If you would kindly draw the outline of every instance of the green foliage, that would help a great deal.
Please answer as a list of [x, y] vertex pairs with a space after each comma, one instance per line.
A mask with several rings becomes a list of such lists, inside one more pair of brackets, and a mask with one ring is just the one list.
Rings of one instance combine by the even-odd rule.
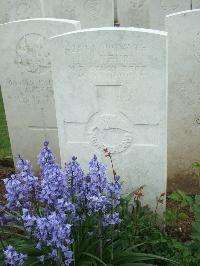
[[200, 241], [200, 195], [197, 195], [195, 198], [194, 208], [193, 206], [195, 217], [195, 221], [193, 223], [193, 231], [192, 236], [194, 240]]
[[[146, 207], [142, 207], [141, 204], [135, 204], [133, 193], [122, 199], [119, 209], [120, 215], [122, 219], [122, 225], [114, 227], [113, 235], [110, 228], [105, 230], [103, 234], [102, 241], [103, 254], [101, 259], [99, 255], [99, 238], [98, 234], [90, 234], [89, 229], [91, 225], [97, 223], [93, 218], [81, 227], [74, 229], [75, 233], [75, 242], [74, 249], [76, 261], [74, 265], [79, 266], [156, 266], [170, 266], [174, 265], [187, 266], [200, 266], [200, 196], [196, 196], [193, 209], [195, 214], [195, 221], [193, 224], [193, 240], [185, 243], [173, 239], [165, 233], [164, 226], [161, 221], [157, 221], [157, 215]], [[24, 253], [28, 253], [29, 261], [24, 265], [29, 266], [40, 265], [35, 258], [44, 253], [44, 250], [39, 251], [34, 248], [36, 244], [31, 238], [25, 235], [23, 227], [10, 225], [6, 227], [1, 228], [0, 236], [3, 238], [5, 243], [15, 246], [18, 251]], [[191, 201], [185, 193], [179, 192], [169, 196], [179, 205], [178, 210], [182, 206], [191, 206]], [[167, 210], [168, 215], [173, 222], [177, 219], [177, 215], [174, 215], [171, 210]], [[3, 257], [1, 252], [0, 257], [0, 265], [3, 265]], [[178, 220], [185, 218], [180, 211]], [[44, 265], [52, 265], [48, 260]]]
[[2, 100], [1, 89], [0, 92], [0, 159], [11, 156], [11, 150], [9, 138], [7, 126], [6, 119], [4, 111], [3, 98]]
[[177, 204], [178, 207], [175, 209], [167, 209], [165, 213], [164, 212], [165, 221], [166, 225], [171, 226], [175, 226], [180, 222], [188, 219], [189, 218], [187, 214], [187, 213], [182, 209], [187, 207], [191, 209], [193, 204], [193, 199], [184, 192], [179, 190], [175, 191], [177, 192], [174, 192], [168, 196], [169, 199]]
[[172, 193], [172, 194], [168, 196], [168, 198], [179, 204], [180, 207], [185, 208], [183, 207], [188, 207], [189, 205], [189, 207], [193, 204], [193, 200], [192, 197], [188, 196], [185, 192], [178, 190], [177, 191]]
[[[159, 245], [163, 245], [163, 250], [166, 244], [165, 237], [163, 238], [160, 228], [155, 225], [155, 213], [151, 212], [148, 208], [142, 208], [140, 204], [136, 205], [130, 204], [133, 200], [133, 194], [130, 194], [129, 196], [122, 200], [119, 209], [122, 222], [120, 226], [116, 226], [112, 229], [105, 229], [102, 236], [102, 246], [103, 253], [102, 255], [102, 260], [99, 255], [99, 238], [98, 233], [90, 234], [90, 226], [98, 222], [91, 219], [80, 227], [74, 228], [75, 234], [74, 248], [73, 250], [75, 254], [75, 261], [74, 265], [79, 266], [99, 266], [103, 265], [112, 266], [128, 266], [169, 265], [176, 265], [175, 261], [168, 256], [164, 257], [157, 247]], [[1, 227], [1, 235], [6, 243], [15, 246], [17, 251], [28, 254], [29, 260], [25, 265], [40, 265], [37, 261], [37, 257], [44, 253], [44, 250], [39, 251], [35, 249], [36, 244], [33, 239], [25, 234], [25, 230], [20, 226], [14, 226], [10, 225]], [[47, 262], [43, 265], [52, 265]], [[2, 261], [0, 261], [0, 265], [4, 265]], [[134, 216], [136, 212], [138, 216]], [[1, 255], [1, 259], [3, 259], [2, 254]]]

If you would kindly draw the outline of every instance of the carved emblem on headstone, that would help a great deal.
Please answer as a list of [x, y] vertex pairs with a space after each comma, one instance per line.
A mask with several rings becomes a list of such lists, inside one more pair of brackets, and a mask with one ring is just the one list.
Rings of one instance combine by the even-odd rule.
[[113, 154], [120, 153], [126, 150], [131, 146], [133, 139], [131, 130], [132, 126], [131, 123], [126, 116], [120, 113], [121, 114], [100, 114], [98, 113], [93, 116], [90, 120], [88, 126], [88, 132], [91, 144], [101, 151], [103, 151], [102, 150], [104, 146], [108, 147], [110, 152]]
[[130, 0], [130, 7], [133, 9], [138, 9], [143, 7], [145, 2], [147, 1], [145, 0]]
[[197, 34], [194, 39], [193, 43], [194, 51], [196, 57], [199, 62], [200, 62], [200, 32], [198, 33]]
[[86, 0], [84, 4], [84, 7], [87, 11], [89, 16], [94, 19], [94, 18], [98, 17], [100, 12], [101, 12], [101, 8], [102, 4], [101, 5], [101, 0]]
[[71, 1], [67, 0], [68, 1], [64, 0], [63, 0], [61, 4], [61, 10], [63, 10], [63, 12], [68, 19], [75, 19], [75, 7], [74, 0], [69, 0]]
[[50, 54], [46, 47], [46, 42], [47, 42], [46, 38], [40, 35], [35, 33], [31, 33], [26, 35], [21, 38], [17, 44], [16, 49], [16, 60], [15, 62], [20, 66], [24, 68], [28, 72], [35, 74], [41, 74], [45, 73], [49, 71], [51, 66], [50, 59]]

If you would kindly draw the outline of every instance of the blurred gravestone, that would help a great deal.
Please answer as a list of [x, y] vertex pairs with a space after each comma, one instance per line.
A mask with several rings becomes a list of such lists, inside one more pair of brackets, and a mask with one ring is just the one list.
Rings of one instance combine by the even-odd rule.
[[4, 102], [13, 156], [19, 154], [28, 159], [33, 163], [34, 169], [36, 169], [36, 165], [37, 155], [41, 148], [44, 140], [49, 140], [54, 151], [59, 159], [59, 153], [54, 102], [51, 72], [51, 66], [50, 55], [47, 43], [47, 38], [60, 34], [75, 30], [80, 28], [79, 22], [63, 20], [49, 19], [33, 19], [4, 24], [0, 26], [0, 51], [1, 55], [0, 70], [0, 81]]
[[192, 8], [195, 9], [199, 9], [200, 7], [200, 0], [192, 0]]
[[43, 17], [42, 11], [41, 2], [40, 0], [0, 0], [0, 24], [7, 23], [5, 22], [15, 21], [19, 20], [32, 18]]
[[81, 22], [81, 28], [105, 27], [114, 26], [114, 0], [43, 0], [44, 4], [45, 16], [48, 17], [62, 18], [69, 19], [73, 19], [77, 20]]
[[151, 1], [150, 2], [150, 26], [152, 29], [165, 30], [165, 19], [166, 15], [170, 15], [169, 14], [187, 10], [190, 10], [191, 8], [191, 0], [153, 0]]
[[200, 11], [189, 11], [167, 16], [166, 24], [169, 40], [169, 91], [168, 126], [168, 175], [170, 179], [177, 178], [180, 182], [186, 178], [191, 180], [193, 177], [192, 163], [199, 161], [200, 155], [200, 143], [199, 139], [200, 133], [200, 106], [199, 108], [200, 91], [199, 87], [200, 81], [200, 18]]
[[131, 26], [145, 28], [149, 28], [149, 0], [117, 0], [118, 22], [119, 20], [120, 26], [133, 27]]

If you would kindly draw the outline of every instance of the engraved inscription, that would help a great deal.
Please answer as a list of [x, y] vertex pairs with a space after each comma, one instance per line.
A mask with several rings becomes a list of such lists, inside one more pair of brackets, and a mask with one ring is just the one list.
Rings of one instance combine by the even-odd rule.
[[[83, 73], [85, 68], [92, 66], [92, 70], [94, 74], [100, 71], [106, 72], [107, 74], [111, 73], [111, 75], [117, 71], [120, 76], [128, 75], [131, 71], [131, 75], [142, 75], [142, 74], [147, 66], [146, 62], [142, 59], [148, 48], [137, 43], [121, 43], [117, 44], [113, 42], [114, 43], [105, 43], [101, 45], [101, 48], [98, 54], [96, 52], [96, 48], [99, 45], [95, 43], [88, 44], [80, 43], [73, 44], [69, 41], [66, 46], [65, 53], [67, 55], [71, 58], [70, 59], [67, 65], [69, 71], [76, 71], [77, 75]], [[86, 51], [82, 54], [82, 50]]]
[[16, 58], [15, 62], [29, 73], [37, 74], [41, 74], [45, 73], [49, 71], [51, 66], [50, 59], [50, 54], [48, 50], [47, 49], [47, 40], [45, 37], [35, 33], [31, 33], [26, 35], [21, 38], [17, 44], [16, 49]]
[[161, 0], [161, 8], [166, 12], [176, 11], [179, 7], [179, 3], [176, 2], [176, 0]]
[[[112, 154], [120, 153], [128, 149], [131, 145], [133, 141], [133, 139], [131, 129], [132, 126], [128, 119], [124, 115], [120, 114], [115, 115], [113, 114], [96, 114], [89, 123], [88, 128], [88, 133], [91, 144], [101, 151], [103, 151], [102, 150], [104, 146], [108, 147]], [[124, 127], [125, 124], [129, 126]]]
[[94, 19], [99, 16], [102, 8], [101, 0], [86, 0], [84, 4], [84, 8], [87, 12], [90, 18], [93, 19]]
[[147, 0], [130, 0], [130, 8], [133, 9], [139, 9], [143, 7], [146, 1]]
[[11, 100], [15, 99], [18, 102], [22, 104], [29, 105], [43, 105], [47, 103], [52, 103], [53, 105], [53, 93], [52, 80], [46, 80], [40, 79], [36, 82], [32, 80], [22, 79], [21, 81], [8, 79], [6, 82], [6, 86], [10, 89], [7, 92], [7, 98]]
[[195, 118], [195, 123], [198, 125], [200, 125], [200, 118], [198, 117]]
[[198, 33], [197, 34], [194, 39], [193, 44], [194, 49], [194, 53], [198, 61], [200, 62], [200, 32]]

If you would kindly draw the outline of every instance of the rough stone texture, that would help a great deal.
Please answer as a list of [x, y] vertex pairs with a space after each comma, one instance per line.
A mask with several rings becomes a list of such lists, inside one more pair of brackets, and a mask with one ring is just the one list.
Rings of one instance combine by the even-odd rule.
[[150, 27], [153, 29], [165, 30], [165, 16], [169, 14], [192, 9], [191, 8], [191, 0], [152, 0], [150, 6]]
[[192, 0], [192, 8], [195, 9], [199, 9], [200, 7], [200, 0]]
[[43, 17], [42, 11], [41, 4], [40, 0], [0, 0], [0, 24], [6, 23], [6, 22], [19, 20], [26, 19], [30, 18]]
[[149, 1], [151, 0], [117, 0], [118, 20], [121, 26], [125, 26], [129, 27], [132, 26], [136, 27], [149, 28]]
[[180, 181], [187, 178], [189, 179], [193, 177], [192, 163], [200, 160], [200, 105], [199, 107], [200, 93], [199, 87], [200, 81], [200, 27], [200, 11], [187, 11], [167, 16], [166, 24], [169, 35], [169, 90], [168, 133], [168, 177], [171, 179], [179, 179]]
[[0, 51], [1, 55], [0, 70], [0, 83], [2, 91], [11, 144], [13, 156], [20, 154], [34, 163], [34, 170], [35, 168], [36, 157], [42, 146], [45, 139], [50, 141], [53, 149], [59, 160], [59, 153], [55, 109], [53, 94], [51, 71], [50, 54], [47, 45], [49, 37], [59, 34], [75, 30], [80, 28], [79, 22], [63, 20], [49, 19], [34, 19], [4, 24], [0, 26]]
[[45, 16], [48, 17], [64, 18], [77, 20], [81, 22], [81, 26], [82, 28], [105, 27], [114, 25], [114, 0], [55, 0], [43, 0], [44, 4]]
[[[87, 168], [87, 163], [94, 153], [98, 155], [99, 159], [104, 160], [103, 147], [108, 147], [112, 154], [116, 170], [123, 179], [125, 191], [130, 192], [145, 184], [145, 202], [155, 207], [156, 196], [166, 190], [166, 62], [166, 33], [149, 30], [129, 28], [107, 28], [103, 29], [81, 31], [50, 39], [51, 48], [54, 52], [52, 56], [52, 65], [60, 148], [62, 164], [73, 155], [77, 155], [80, 162]], [[110, 166], [109, 161], [105, 162]]]

